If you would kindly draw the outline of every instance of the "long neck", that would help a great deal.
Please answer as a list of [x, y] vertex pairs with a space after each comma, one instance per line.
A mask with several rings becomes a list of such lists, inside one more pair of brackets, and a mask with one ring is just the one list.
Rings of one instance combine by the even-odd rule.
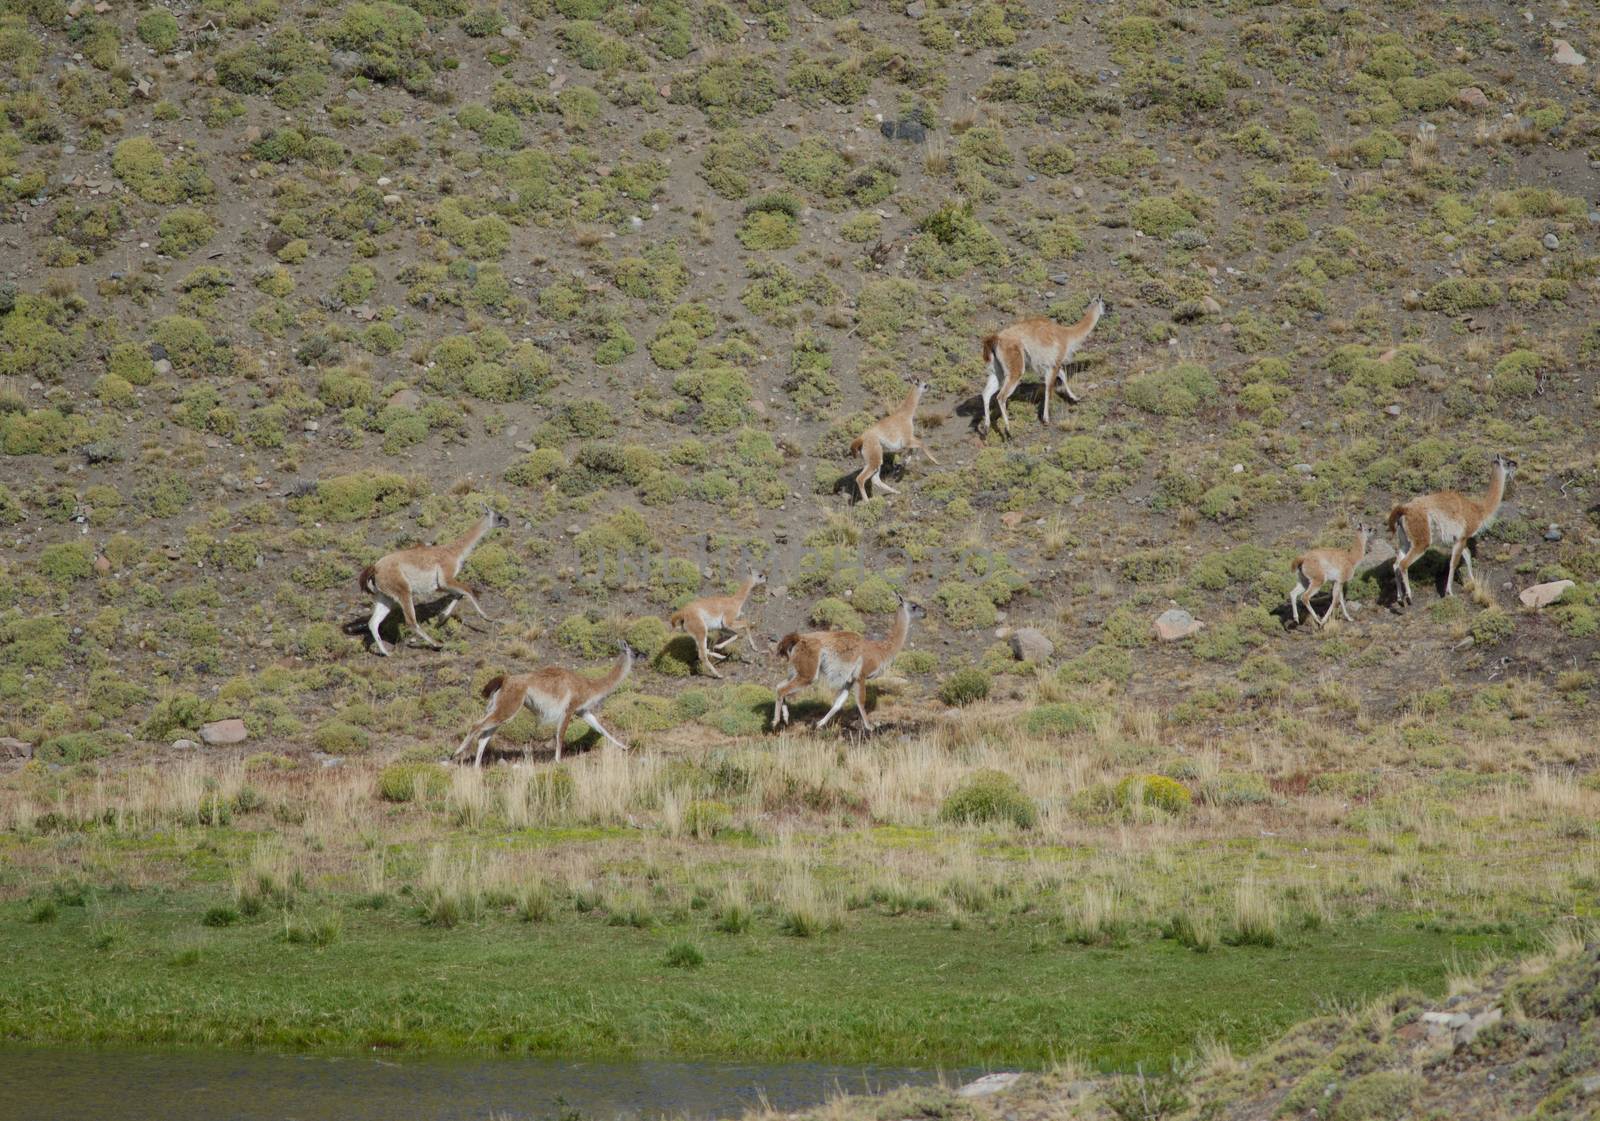
[[1103, 305], [1098, 302], [1091, 304], [1079, 321], [1074, 325], [1076, 330], [1086, 334], [1096, 326], [1103, 312]]
[[756, 584], [755, 576], [751, 575], [743, 581], [738, 590], [733, 597], [734, 601], [742, 607]]
[[493, 521], [493, 514], [486, 514], [469, 532], [452, 544], [451, 549], [456, 556], [458, 563], [464, 562], [466, 558], [478, 544], [492, 529]]
[[902, 604], [897, 613], [894, 625], [887, 637], [878, 644], [880, 656], [879, 664], [884, 665], [893, 660], [903, 648], [908, 636], [910, 620], [910, 608], [908, 604]]
[[1505, 470], [1496, 463], [1488, 492], [1481, 501], [1482, 511], [1482, 517], [1486, 520], [1494, 516], [1503, 500], [1506, 484]]
[[1349, 568], [1353, 571], [1365, 556], [1369, 541], [1367, 534], [1358, 534], [1355, 543], [1348, 553]]
[[604, 677], [595, 682], [594, 690], [590, 698], [590, 704], [606, 696], [621, 684], [630, 671], [632, 662], [632, 652], [625, 648], [618, 660]]
[[909, 418], [913, 416], [920, 402], [922, 391], [920, 387], [913, 387], [904, 400], [898, 412], [902, 416]]

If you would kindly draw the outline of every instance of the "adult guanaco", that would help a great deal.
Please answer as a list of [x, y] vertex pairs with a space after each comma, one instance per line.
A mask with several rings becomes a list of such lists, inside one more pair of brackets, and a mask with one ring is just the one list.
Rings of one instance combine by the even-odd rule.
[[[1298, 603], [1303, 596], [1310, 619], [1324, 627], [1336, 605], [1345, 619], [1353, 621], [1346, 606], [1343, 593], [1344, 585], [1353, 580], [1358, 566], [1364, 557], [1375, 531], [1369, 524], [1361, 523], [1356, 528], [1356, 543], [1349, 549], [1325, 548], [1308, 551], [1295, 559], [1293, 567], [1297, 581], [1289, 599], [1295, 623], [1299, 622]], [[1332, 597], [1323, 616], [1319, 619], [1310, 600], [1324, 583], [1332, 583]]]
[[1044, 372], [1043, 421], [1049, 423], [1052, 388], [1059, 375], [1063, 394], [1075, 404], [1081, 399], [1070, 389], [1063, 369], [1092, 332], [1110, 306], [1097, 295], [1090, 302], [1082, 317], [1070, 326], [1062, 326], [1047, 318], [1038, 317], [1021, 320], [982, 340], [982, 359], [990, 370], [983, 394], [984, 416], [983, 430], [986, 435], [991, 425], [990, 404], [998, 393], [998, 409], [1008, 436], [1010, 431], [1007, 402], [1016, 390], [1027, 369]]
[[[715, 668], [713, 659], [726, 659], [722, 650], [743, 635], [754, 653], [756, 649], [751, 633], [754, 623], [741, 617], [743, 606], [754, 588], [766, 582], [765, 574], [752, 571], [734, 594], [722, 596], [711, 596], [695, 599], [670, 616], [669, 625], [676, 630], [684, 630], [694, 639], [700, 663], [711, 675], [720, 679], [722, 675]], [[732, 632], [728, 637], [710, 649], [707, 645], [708, 633], [722, 631]]]
[[456, 541], [443, 545], [419, 546], [390, 553], [362, 570], [357, 583], [362, 591], [376, 598], [368, 626], [378, 652], [387, 657], [391, 651], [380, 638], [380, 624], [393, 609], [399, 608], [407, 625], [428, 646], [437, 649], [442, 645], [421, 629], [415, 614], [415, 603], [443, 591], [451, 600], [442, 614], [447, 619], [461, 600], [466, 600], [482, 618], [488, 619], [470, 587], [456, 579], [473, 550], [493, 529], [510, 527], [509, 518], [489, 508], [470, 531]]
[[476, 740], [475, 766], [481, 766], [483, 754], [495, 731], [514, 716], [525, 705], [537, 713], [542, 723], [556, 725], [554, 755], [557, 762], [561, 760], [565, 734], [572, 717], [580, 718], [604, 738], [624, 751], [629, 747], [609, 733], [598, 720], [596, 711], [605, 698], [616, 689], [629, 674], [637, 651], [624, 640], [619, 658], [604, 676], [592, 678], [561, 667], [545, 667], [526, 674], [494, 676], [481, 690], [481, 696], [490, 702], [485, 717], [475, 724], [452, 757], [458, 761], [463, 760]]
[[897, 409], [865, 430], [850, 446], [851, 453], [863, 455], [865, 466], [856, 478], [856, 487], [863, 502], [869, 497], [866, 487], [869, 481], [888, 493], [899, 493], [880, 478], [885, 453], [898, 453], [915, 449], [923, 452], [932, 464], [938, 465], [938, 461], [914, 434], [914, 413], [930, 385], [926, 382], [917, 382]]
[[773, 716], [774, 730], [789, 721], [786, 697], [820, 680], [827, 688], [839, 690], [833, 705], [815, 727], [822, 728], [837, 714], [853, 691], [863, 731], [873, 730], [864, 707], [866, 682], [882, 675], [905, 645], [912, 619], [926, 617], [925, 609], [899, 595], [895, 622], [888, 636], [880, 640], [870, 640], [855, 632], [827, 631], [788, 634], [778, 644], [775, 654], [788, 660], [791, 668], [791, 677], [777, 687]]
[[1507, 486], [1518, 465], [1504, 454], [1496, 454], [1492, 464], [1492, 476], [1488, 491], [1478, 498], [1451, 491], [1438, 492], [1418, 497], [1394, 507], [1387, 518], [1387, 526], [1397, 537], [1394, 567], [1402, 601], [1409, 604], [1414, 599], [1408, 573], [1410, 567], [1431, 547], [1448, 548], [1450, 552], [1445, 595], [1453, 595], [1453, 580], [1458, 564], [1465, 558], [1467, 579], [1476, 584], [1469, 543], [1491, 525], [1499, 512]]

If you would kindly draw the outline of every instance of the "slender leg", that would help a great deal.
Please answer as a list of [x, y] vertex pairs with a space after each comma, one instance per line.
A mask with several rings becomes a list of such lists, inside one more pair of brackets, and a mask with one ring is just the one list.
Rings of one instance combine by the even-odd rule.
[[1065, 371], [1065, 366], [1072, 360], [1070, 355], [1061, 360], [1056, 367], [1056, 372], [1060, 390], [1069, 402], [1075, 404], [1079, 403], [1080, 399], [1071, 389]]
[[717, 643], [713, 644], [715, 649], [720, 650], [724, 649], [730, 644], [737, 641], [740, 636], [740, 632], [736, 630], [732, 630], [728, 637]]
[[1304, 585], [1298, 577], [1296, 583], [1292, 590], [1290, 598], [1292, 616], [1295, 623], [1299, 624], [1298, 601], [1304, 590]]
[[1464, 548], [1465, 540], [1458, 540], [1452, 548], [1447, 573], [1447, 581], [1445, 591], [1446, 596], [1453, 596], [1453, 579]]
[[1308, 611], [1308, 613], [1313, 620], [1321, 624], [1322, 620], [1318, 619], [1316, 611], [1312, 602], [1313, 597], [1322, 585], [1322, 581], [1313, 581], [1308, 583], [1304, 596]]
[[876, 488], [891, 494], [899, 494], [898, 490], [890, 486], [882, 480], [880, 475], [875, 473], [872, 480]]
[[788, 712], [785, 698], [794, 688], [798, 680], [798, 673], [793, 673], [790, 678], [779, 686], [776, 691], [773, 715], [773, 729], [780, 727], [788, 720]]
[[562, 753], [565, 735], [571, 715], [564, 712], [558, 721], [555, 739], [555, 762], [561, 762]]
[[425, 644], [435, 649], [439, 649], [443, 646], [422, 630], [416, 618], [414, 602], [411, 594], [408, 589], [399, 600], [405, 621], [415, 634], [422, 639]]
[[1465, 562], [1467, 574], [1467, 578], [1476, 590], [1477, 584], [1473, 569], [1472, 556], [1472, 548], [1463, 543], [1462, 558]]
[[1042, 418], [1044, 425], [1048, 426], [1050, 422], [1049, 410], [1050, 406], [1050, 400], [1057, 368], [1055, 365], [1047, 365], [1044, 371], [1043, 411]]
[[699, 639], [697, 647], [702, 666], [710, 675], [719, 679], [723, 676], [716, 669], [710, 653], [705, 644], [705, 639], [702, 633]]
[[938, 460], [933, 456], [931, 452], [921, 440], [913, 439], [908, 449], [913, 448], [920, 451], [929, 461], [932, 465], [940, 465]]
[[991, 401], [1000, 387], [1000, 382], [998, 376], [992, 367], [992, 362], [991, 367], [983, 392], [984, 420], [984, 433], [989, 432], [991, 425], [991, 416], [990, 409]]
[[1009, 439], [1010, 433], [1009, 417], [1006, 403], [1009, 397], [1014, 390], [1015, 387], [1003, 390], [999, 398], [998, 406], [1005, 434]]
[[855, 685], [855, 703], [863, 730], [869, 732], [873, 730], [873, 726], [867, 716], [864, 706], [865, 684], [864, 679], [858, 679]]
[[851, 690], [848, 686], [841, 691], [827, 714], [816, 724], [816, 728], [820, 729], [826, 725], [841, 708], [850, 695]]
[[881, 446], [874, 435], [864, 442], [861, 450], [865, 466], [856, 478], [857, 491], [862, 501], [868, 501], [867, 483], [874, 482], [881, 486], [881, 480], [877, 477], [883, 463], [883, 455]]
[[1336, 606], [1340, 604], [1341, 591], [1342, 585], [1340, 581], [1334, 580], [1332, 587], [1332, 591], [1329, 604], [1322, 617], [1320, 622], [1324, 627], [1329, 620]]
[[460, 597], [454, 596], [450, 596], [446, 605], [441, 615], [441, 620], [448, 620], [460, 602]]
[[454, 610], [458, 600], [463, 599], [469, 603], [481, 618], [492, 621], [482, 609], [471, 588], [464, 584], [448, 581], [444, 581], [441, 586], [455, 596], [445, 613], [445, 617], [448, 617], [450, 612]]
[[624, 751], [630, 750], [627, 745], [613, 736], [603, 727], [594, 713], [585, 711], [579, 714], [585, 722], [605, 739]]
[[388, 656], [391, 652], [381, 639], [380, 632], [381, 624], [391, 610], [391, 606], [380, 598], [374, 604], [368, 627], [377, 650], [382, 656]]

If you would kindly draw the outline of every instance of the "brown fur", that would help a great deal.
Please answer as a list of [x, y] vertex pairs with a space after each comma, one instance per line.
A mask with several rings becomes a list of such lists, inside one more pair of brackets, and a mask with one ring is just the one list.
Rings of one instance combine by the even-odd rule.
[[[1292, 616], [1298, 624], [1298, 602], [1303, 596], [1312, 619], [1324, 626], [1335, 607], [1339, 607], [1346, 619], [1351, 620], [1343, 595], [1343, 586], [1354, 578], [1356, 569], [1364, 557], [1374, 532], [1370, 526], [1364, 523], [1357, 526], [1357, 540], [1350, 549], [1325, 548], [1308, 551], [1295, 559], [1294, 564], [1297, 580], [1290, 598]], [[1327, 609], [1319, 620], [1311, 603], [1312, 597], [1327, 582], [1333, 583], [1332, 596]]]
[[469, 732], [453, 755], [457, 761], [462, 761], [477, 740], [475, 765], [481, 766], [483, 754], [495, 731], [514, 716], [526, 704], [544, 720], [556, 724], [555, 759], [560, 760], [567, 727], [574, 716], [580, 716], [605, 738], [626, 750], [628, 746], [611, 736], [599, 723], [596, 713], [603, 700], [620, 685], [630, 672], [636, 652], [624, 642], [622, 654], [609, 671], [597, 680], [560, 667], [545, 667], [522, 675], [496, 675], [480, 692], [490, 703], [487, 713]]
[[[686, 631], [694, 639], [700, 664], [714, 677], [722, 676], [714, 667], [714, 660], [727, 658], [722, 649], [743, 634], [754, 653], [756, 647], [750, 634], [753, 624], [741, 616], [744, 605], [755, 586], [766, 582], [762, 573], [751, 573], [732, 595], [702, 597], [691, 602], [669, 617], [669, 627]], [[731, 636], [716, 645], [714, 649], [707, 647], [707, 637], [712, 632], [733, 632]]]
[[939, 463], [915, 435], [914, 428], [915, 411], [928, 386], [925, 381], [913, 386], [897, 409], [871, 426], [853, 441], [850, 447], [851, 454], [863, 454], [865, 465], [856, 478], [856, 488], [863, 502], [869, 497], [867, 487], [869, 481], [888, 493], [897, 493], [880, 478], [885, 454], [921, 450], [934, 465]]
[[457, 580], [460, 570], [478, 543], [492, 530], [511, 524], [504, 516], [490, 509], [469, 532], [453, 542], [442, 545], [422, 546], [395, 551], [363, 569], [358, 580], [361, 590], [374, 596], [376, 601], [367, 627], [380, 654], [390, 654], [380, 635], [381, 622], [394, 607], [399, 608], [408, 627], [426, 644], [437, 649], [441, 645], [420, 628], [416, 616], [416, 599], [440, 592], [452, 599], [444, 614], [447, 619], [460, 599], [468, 602], [481, 617], [488, 619], [471, 588]]
[[1067, 383], [1063, 369], [1093, 330], [1109, 306], [1097, 296], [1078, 322], [1065, 327], [1043, 316], [1025, 319], [1009, 325], [1001, 331], [984, 337], [981, 344], [983, 363], [991, 369], [983, 393], [984, 416], [983, 432], [990, 430], [990, 403], [997, 395], [1001, 419], [1009, 435], [1007, 403], [1018, 387], [1028, 367], [1043, 371], [1044, 379], [1043, 420], [1048, 426], [1051, 397], [1057, 376], [1061, 378], [1061, 389], [1069, 401], [1075, 403], [1079, 400]]
[[1402, 603], [1413, 599], [1408, 569], [1431, 547], [1449, 548], [1450, 552], [1445, 594], [1451, 596], [1456, 568], [1465, 557], [1468, 579], [1476, 583], [1468, 544], [1493, 522], [1503, 500], [1505, 490], [1517, 467], [1516, 462], [1501, 454], [1494, 458], [1490, 488], [1480, 497], [1468, 496], [1455, 491], [1438, 492], [1418, 497], [1394, 507], [1387, 518], [1387, 527], [1398, 536], [1394, 569]]
[[832, 718], [852, 691], [863, 730], [872, 730], [864, 707], [866, 682], [881, 675], [904, 647], [912, 618], [926, 615], [922, 608], [901, 598], [894, 625], [886, 639], [870, 640], [855, 632], [827, 631], [788, 634], [779, 643], [776, 653], [790, 662], [791, 677], [777, 687], [773, 715], [773, 728], [781, 727], [789, 719], [786, 697], [813, 684], [821, 672], [827, 685], [841, 688], [832, 708], [816, 725], [820, 729]]

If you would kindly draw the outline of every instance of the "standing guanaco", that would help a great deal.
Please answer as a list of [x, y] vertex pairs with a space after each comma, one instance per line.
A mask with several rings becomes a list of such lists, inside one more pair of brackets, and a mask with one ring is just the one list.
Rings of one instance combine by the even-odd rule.
[[[1348, 549], [1325, 548], [1308, 551], [1295, 559], [1293, 567], [1296, 574], [1296, 583], [1289, 599], [1295, 623], [1299, 623], [1298, 604], [1303, 595], [1309, 617], [1324, 627], [1336, 605], [1345, 619], [1353, 621], [1346, 606], [1343, 593], [1344, 585], [1354, 579], [1356, 569], [1364, 557], [1374, 532], [1370, 525], [1362, 523], [1356, 527], [1357, 537], [1355, 545]], [[1319, 619], [1310, 601], [1325, 582], [1332, 582], [1332, 597], [1323, 616]]]
[[405, 622], [428, 646], [438, 649], [442, 645], [421, 629], [415, 614], [416, 601], [443, 592], [452, 598], [442, 616], [448, 618], [460, 600], [465, 599], [481, 617], [487, 619], [471, 588], [456, 579], [467, 559], [483, 538], [495, 529], [510, 527], [509, 518], [489, 508], [472, 529], [456, 541], [443, 545], [419, 546], [390, 553], [362, 570], [357, 583], [362, 591], [376, 598], [368, 626], [378, 652], [386, 657], [391, 653], [379, 634], [381, 622], [397, 605], [402, 612]]
[[882, 675], [905, 645], [912, 619], [926, 617], [925, 609], [897, 594], [898, 608], [894, 625], [885, 640], [870, 640], [855, 632], [827, 631], [787, 634], [776, 647], [777, 656], [787, 658], [791, 668], [791, 677], [777, 687], [773, 716], [774, 730], [790, 720], [786, 696], [811, 685], [819, 679], [827, 688], [840, 690], [832, 706], [815, 727], [823, 728], [842, 707], [853, 691], [863, 730], [872, 731], [864, 706], [866, 682]]
[[1068, 386], [1063, 370], [1111, 306], [1096, 295], [1079, 321], [1064, 327], [1047, 318], [1038, 317], [1021, 320], [982, 340], [982, 357], [990, 372], [983, 393], [984, 415], [983, 433], [990, 430], [990, 402], [998, 394], [999, 413], [1008, 435], [1010, 430], [1006, 403], [1016, 390], [1027, 368], [1044, 373], [1043, 420], [1048, 426], [1052, 388], [1059, 375], [1063, 393], [1070, 402], [1077, 403], [1080, 398]]
[[1402, 601], [1408, 603], [1414, 600], [1407, 570], [1431, 547], [1449, 548], [1450, 552], [1445, 595], [1453, 595], [1453, 580], [1458, 564], [1465, 558], [1467, 579], [1476, 584], [1469, 542], [1492, 524], [1501, 506], [1507, 485], [1517, 469], [1516, 462], [1503, 454], [1497, 454], [1493, 460], [1491, 484], [1482, 497], [1472, 497], [1453, 491], [1438, 492], [1418, 497], [1394, 507], [1387, 518], [1387, 527], [1397, 535], [1397, 554], [1394, 565]]
[[[754, 588], [766, 582], [765, 574], [752, 571], [741, 584], [737, 592], [730, 595], [703, 597], [692, 601], [670, 616], [669, 624], [674, 630], [683, 629], [694, 639], [701, 665], [714, 677], [721, 678], [713, 663], [713, 659], [724, 659], [728, 656], [720, 652], [743, 634], [754, 653], [756, 649], [751, 633], [754, 623], [741, 617], [743, 606]], [[732, 632], [730, 636], [710, 649], [707, 645], [707, 634], [721, 631]]]
[[866, 464], [856, 478], [856, 487], [863, 502], [869, 497], [866, 486], [869, 481], [888, 493], [899, 493], [882, 480], [880, 474], [886, 453], [897, 453], [914, 449], [921, 450], [931, 463], [938, 465], [938, 461], [914, 433], [914, 415], [921, 399], [929, 387], [928, 382], [917, 382], [897, 409], [865, 430], [849, 447], [852, 454], [861, 453]]
[[490, 701], [486, 716], [473, 727], [452, 757], [458, 761], [464, 759], [475, 739], [477, 743], [474, 765], [480, 766], [485, 749], [497, 729], [515, 716], [524, 704], [535, 711], [542, 722], [556, 726], [554, 754], [557, 763], [561, 760], [565, 733], [571, 719], [576, 715], [608, 741], [625, 751], [629, 747], [610, 734], [599, 722], [596, 711], [605, 698], [617, 688], [628, 675], [637, 651], [624, 640], [619, 659], [603, 677], [591, 678], [561, 667], [547, 667], [519, 675], [498, 675], [485, 684], [480, 695]]

